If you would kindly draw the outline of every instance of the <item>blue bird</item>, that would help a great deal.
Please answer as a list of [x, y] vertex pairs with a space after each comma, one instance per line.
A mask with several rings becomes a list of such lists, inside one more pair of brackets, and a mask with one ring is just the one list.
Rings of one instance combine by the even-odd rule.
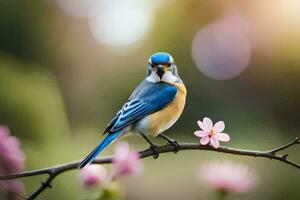
[[78, 168], [80, 169], [93, 161], [99, 153], [100, 153], [112, 142], [130, 132], [135, 132], [139, 134], [150, 144], [150, 148], [153, 152], [153, 157], [157, 158], [159, 155], [158, 147], [154, 144], [151, 141], [147, 136], [160, 137], [166, 140], [170, 143], [174, 145], [178, 151], [178, 142], [164, 135], [163, 132], [171, 127], [178, 119], [182, 113], [185, 105], [186, 97], [186, 89], [181, 79], [178, 74], [177, 67], [172, 56], [170, 54], [163, 52], [159, 52], [150, 56], [147, 68], [147, 76], [132, 93], [128, 100], [118, 112], [108, 125], [104, 133], [105, 137], [99, 145], [79, 164]]

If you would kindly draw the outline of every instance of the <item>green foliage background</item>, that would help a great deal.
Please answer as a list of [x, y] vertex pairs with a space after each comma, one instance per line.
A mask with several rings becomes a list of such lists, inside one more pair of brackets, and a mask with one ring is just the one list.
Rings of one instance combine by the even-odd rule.
[[[198, 71], [191, 57], [191, 43], [194, 35], [199, 28], [219, 17], [228, 6], [227, 1], [198, 1], [194, 0], [176, 1], [166, 8], [157, 12], [154, 27], [147, 37], [141, 49], [128, 54], [119, 54], [98, 43], [90, 34], [85, 20], [73, 18], [61, 12], [53, 1], [1, 0], [0, 5], [0, 123], [10, 127], [13, 134], [20, 139], [27, 157], [25, 169], [35, 169], [83, 158], [102, 138], [101, 132], [112, 116], [127, 98], [136, 85], [144, 78], [147, 56], [156, 51], [168, 51], [175, 57], [182, 78], [188, 89], [187, 105], [183, 115], [176, 125], [168, 131], [169, 135], [181, 141], [199, 141], [192, 134], [197, 128], [196, 121], [208, 115], [215, 120], [224, 120], [227, 126], [226, 130], [232, 138], [228, 145], [233, 147], [265, 150], [286, 143], [299, 135], [300, 102], [300, 60], [298, 59], [300, 51], [300, 29], [286, 26], [293, 31], [286, 31], [276, 45], [272, 52], [260, 51], [252, 56], [250, 65], [245, 72], [235, 79], [224, 81], [219, 81], [208, 78]], [[265, 159], [248, 158], [209, 152], [181, 152], [175, 155], [171, 154], [160, 155], [160, 159], [154, 161], [150, 158], [145, 159], [145, 171], [143, 175], [123, 181], [127, 199], [205, 199], [209, 191], [197, 183], [196, 170], [201, 163], [217, 159], [228, 159], [241, 163], [246, 163], [258, 173], [258, 184], [253, 190], [244, 195], [233, 197], [235, 199], [270, 199], [275, 200], [300, 198], [300, 182], [298, 170], [278, 162]], [[41, 195], [40, 199], [84, 199], [89, 193], [82, 189], [77, 180], [77, 171], [72, 171], [56, 178], [53, 184], [53, 189], [48, 190]], [[31, 193], [40, 183], [41, 177], [23, 179], [27, 192]], [[126, 138], [134, 148], [140, 150], [149, 147], [139, 138]], [[300, 162], [299, 147], [293, 147], [288, 151], [291, 159]], [[239, 10], [247, 16], [247, 7], [261, 1], [254, 1], [251, 3], [241, 2], [236, 5]], [[112, 153], [111, 147], [104, 154]]]

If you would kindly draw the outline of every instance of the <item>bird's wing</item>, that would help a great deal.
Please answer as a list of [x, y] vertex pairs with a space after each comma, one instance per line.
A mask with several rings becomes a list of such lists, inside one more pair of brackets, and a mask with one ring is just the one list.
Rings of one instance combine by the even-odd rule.
[[122, 108], [116, 115], [110, 123], [107, 128], [105, 132], [111, 133], [117, 131], [126, 127], [141, 119], [150, 114], [162, 109], [170, 103], [175, 97], [177, 93], [177, 88], [172, 85], [164, 83], [151, 83], [144, 81], [133, 93], [126, 104]]

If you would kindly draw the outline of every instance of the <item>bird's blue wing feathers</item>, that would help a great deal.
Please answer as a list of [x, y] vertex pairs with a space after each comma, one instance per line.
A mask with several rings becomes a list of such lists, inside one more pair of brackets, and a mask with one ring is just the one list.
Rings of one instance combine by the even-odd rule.
[[122, 129], [128, 126], [141, 119], [147, 115], [155, 112], [162, 109], [170, 103], [175, 97], [177, 93], [177, 88], [171, 85], [163, 83], [157, 83], [155, 84], [144, 81], [138, 86], [132, 94], [128, 101], [116, 115], [112, 120], [108, 126], [105, 132], [109, 132], [108, 133], [99, 145], [82, 161], [78, 167], [80, 169], [93, 161], [99, 153], [101, 153], [108, 145], [119, 137], [124, 133]]
[[137, 121], [150, 114], [162, 109], [170, 103], [175, 97], [177, 93], [177, 88], [172, 85], [164, 83], [151, 83], [144, 81], [137, 88], [133, 93], [128, 101], [117, 114], [114, 119], [110, 123], [106, 132], [114, 132], [119, 130]]
[[99, 145], [97, 145], [91, 153], [78, 165], [79, 170], [80, 169], [84, 167], [93, 161], [97, 156], [100, 153], [111, 143], [120, 136], [121, 136], [122, 132], [122, 130], [115, 132], [108, 135], [106, 135], [106, 136]]

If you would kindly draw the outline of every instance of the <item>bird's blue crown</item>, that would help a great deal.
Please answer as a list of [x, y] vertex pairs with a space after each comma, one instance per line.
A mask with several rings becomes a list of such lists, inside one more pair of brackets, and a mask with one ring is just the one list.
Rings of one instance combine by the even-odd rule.
[[150, 60], [149, 61], [154, 64], [166, 64], [170, 63], [173, 59], [171, 55], [169, 53], [161, 52], [157, 52], [159, 53], [155, 53], [150, 56]]

